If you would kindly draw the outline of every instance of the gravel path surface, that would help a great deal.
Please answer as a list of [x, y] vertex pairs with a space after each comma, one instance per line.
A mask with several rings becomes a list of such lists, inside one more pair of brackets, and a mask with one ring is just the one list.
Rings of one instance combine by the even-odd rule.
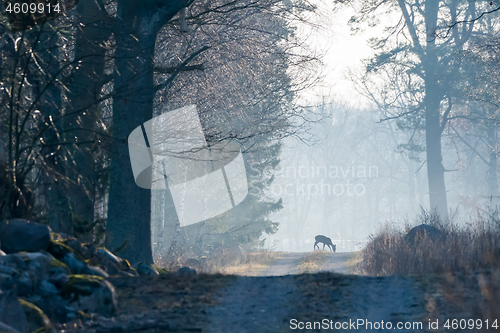
[[[257, 273], [261, 276], [281, 276], [293, 274], [299, 274], [301, 273], [297, 268], [308, 254], [311, 254], [308, 252], [298, 252], [296, 253], [290, 252], [288, 253], [282, 253], [273, 263], [273, 265], [263, 272]], [[310, 273], [323, 272], [333, 272], [343, 274], [353, 274], [354, 270], [355, 260], [357, 253], [353, 252], [344, 252], [342, 253], [326, 253], [320, 265], [318, 270]]]
[[[452, 273], [375, 277], [341, 274], [337, 272], [352, 272], [355, 254], [344, 253], [326, 254], [319, 265], [320, 273], [283, 275], [297, 272], [297, 267], [308, 253], [289, 253], [281, 256], [264, 274], [277, 276], [240, 276], [201, 274], [190, 277], [174, 274], [152, 277], [119, 277], [109, 279], [117, 290], [119, 308], [113, 318], [96, 318], [74, 327], [57, 328], [59, 333], [130, 333], [197, 332], [230, 333], [330, 332], [483, 332], [487, 330], [454, 330], [443, 327], [447, 320], [458, 319], [470, 319], [493, 323], [495, 319], [500, 323], [500, 286], [500, 270], [467, 273]], [[433, 322], [439, 320], [439, 329], [429, 329], [429, 319]], [[397, 324], [407, 325], [407, 329], [397, 329]]]
[[300, 252], [298, 253], [282, 253], [279, 257], [275, 259], [272, 265], [268, 269], [263, 272], [259, 273], [260, 276], [281, 276], [293, 274], [299, 274], [297, 267], [302, 261], [308, 253], [306, 252]]
[[288, 322], [293, 311], [294, 305], [300, 302], [300, 294], [296, 288], [294, 276], [285, 276], [283, 277], [240, 277], [235, 280], [234, 283], [218, 295], [217, 299], [219, 305], [208, 310], [207, 315], [209, 319], [209, 324], [206, 331], [215, 333], [258, 332], [289, 332]]

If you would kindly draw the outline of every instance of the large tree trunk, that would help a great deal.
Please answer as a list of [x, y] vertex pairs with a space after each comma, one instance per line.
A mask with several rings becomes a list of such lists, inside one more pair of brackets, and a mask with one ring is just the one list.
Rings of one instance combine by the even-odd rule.
[[136, 128], [153, 117], [153, 100], [155, 93], [153, 77], [153, 61], [155, 46], [156, 36], [160, 28], [186, 5], [188, 1], [174, 0], [161, 2], [161, 7], [158, 1], [150, 1], [132, 2], [123, 0], [118, 2], [118, 16], [121, 21], [115, 32], [116, 43], [114, 81], [113, 112], [113, 123], [112, 132], [115, 140], [112, 146], [112, 155], [110, 169], [110, 187], [106, 236], [106, 246], [112, 250], [123, 248], [118, 254], [132, 262], [144, 261], [149, 263], [153, 263], [151, 244], [151, 231], [150, 227], [151, 207], [151, 195], [150, 190], [139, 188], [135, 183], [132, 171], [127, 142], [128, 135]]
[[436, 98], [435, 94], [432, 90], [435, 85], [433, 84], [426, 85], [426, 96], [424, 100], [426, 110], [425, 114], [426, 126], [426, 143], [427, 167], [429, 191], [430, 209], [438, 212], [442, 218], [447, 218], [448, 214], [446, 192], [444, 176], [445, 170], [442, 163], [441, 134], [440, 111], [440, 99]]
[[93, 150], [95, 143], [91, 142], [97, 137], [93, 132], [97, 128], [96, 123], [99, 119], [98, 110], [98, 102], [101, 96], [101, 90], [104, 83], [104, 59], [107, 48], [105, 43], [111, 35], [107, 22], [107, 15], [97, 1], [80, 1], [77, 6], [76, 11], [78, 22], [75, 45], [75, 64], [78, 68], [71, 77], [67, 85], [69, 90], [67, 97], [68, 101], [66, 111], [67, 116], [65, 127], [67, 131], [66, 140], [76, 143], [68, 148], [69, 159], [73, 166], [68, 172], [68, 177], [76, 183], [70, 185], [69, 193], [71, 193], [71, 206], [74, 217], [86, 222], [92, 222], [94, 218], [94, 202], [95, 172]]
[[448, 214], [447, 202], [444, 175], [445, 170], [442, 163], [441, 134], [440, 105], [443, 95], [441, 87], [438, 81], [439, 77], [439, 66], [436, 47], [436, 34], [437, 20], [440, 1], [430, 0], [425, 1], [425, 19], [427, 46], [426, 53], [423, 59], [421, 59], [425, 74], [424, 82], [425, 84], [425, 95], [424, 99], [425, 115], [426, 144], [427, 164], [429, 191], [430, 209], [438, 212], [442, 218], [447, 218]]

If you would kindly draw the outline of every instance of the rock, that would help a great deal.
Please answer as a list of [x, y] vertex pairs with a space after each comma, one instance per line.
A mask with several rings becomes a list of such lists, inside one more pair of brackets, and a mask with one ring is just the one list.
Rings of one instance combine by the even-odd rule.
[[[51, 241], [48, 251], [50, 253], [67, 267], [72, 274], [86, 274], [88, 268], [86, 263], [84, 257], [76, 252], [69, 246], [65, 244], [61, 241]], [[75, 247], [77, 246], [73, 244]]]
[[4, 265], [10, 267], [21, 270], [25, 270], [28, 269], [28, 264], [22, 259], [21, 255], [16, 253], [17, 254], [9, 254], [5, 256], [1, 256], [0, 259], [0, 265]]
[[12, 327], [2, 322], [0, 322], [0, 332], [5, 333], [22, 333]]
[[42, 310], [47, 317], [51, 320], [61, 323], [67, 322], [70, 318], [73, 311], [69, 311], [72, 307], [67, 306], [66, 302], [61, 296], [57, 295], [43, 295], [45, 296], [38, 295], [34, 295], [25, 299], [27, 301], [33, 304]]
[[1, 322], [9, 326], [22, 333], [26, 333], [28, 329], [27, 317], [20, 303], [13, 290], [8, 290], [10, 291], [0, 293], [0, 322]]
[[32, 294], [34, 291], [35, 283], [35, 279], [38, 279], [37, 278], [33, 272], [29, 271], [24, 271], [16, 282], [17, 292], [19, 296], [26, 296]]
[[148, 264], [144, 262], [142, 262], [138, 264], [137, 268], [137, 272], [139, 275], [146, 276], [152, 276], [159, 275], [159, 273], [155, 268]]
[[29, 270], [34, 272], [37, 276], [42, 277], [47, 275], [51, 267], [51, 263], [54, 259], [51, 254], [46, 253], [37, 252], [33, 253], [21, 253], [17, 254], [27, 265]]
[[11, 267], [5, 266], [0, 265], [0, 274], [3, 274], [8, 275], [12, 277], [18, 277], [20, 276], [20, 272], [17, 270]]
[[50, 321], [43, 311], [35, 305], [22, 299], [19, 300], [24, 310], [28, 322], [28, 326], [27, 328], [28, 332], [45, 333], [50, 333], [55, 332], [52, 326]]
[[50, 265], [49, 275], [54, 275], [64, 273], [69, 275], [71, 272], [67, 265], [60, 261], [56, 259], [52, 259]]
[[153, 268], [156, 269], [157, 272], [161, 275], [165, 275], [169, 274], [169, 271], [165, 269], [155, 265], [152, 265]]
[[32, 252], [36, 252], [47, 249], [50, 243], [50, 229], [48, 226], [33, 222], [21, 219], [13, 219], [0, 222], [0, 239], [1, 249], [6, 253], [14, 253], [23, 251]]
[[68, 253], [60, 260], [67, 265], [70, 270], [72, 274], [80, 274], [85, 273], [88, 267], [85, 263], [77, 259], [75, 253]]
[[109, 275], [114, 275], [118, 274], [120, 270], [127, 272], [133, 271], [128, 261], [120, 258], [116, 256], [108, 250], [104, 248], [99, 248], [96, 252], [94, 259], [96, 259], [98, 265], [100, 265], [106, 270]]
[[51, 283], [57, 287], [55, 288], [61, 289], [69, 280], [68, 274], [64, 273], [58, 273], [50, 276], [48, 280]]
[[38, 292], [38, 288], [41, 282], [49, 276], [49, 271], [51, 267], [51, 263], [54, 259], [49, 253], [43, 253], [37, 252], [35, 253], [21, 253], [17, 254], [24, 262], [27, 266], [27, 269], [22, 272], [20, 277], [17, 281], [18, 294], [23, 296], [28, 295], [34, 292]]
[[0, 289], [2, 289], [7, 290], [12, 288], [15, 283], [16, 280], [17, 279], [9, 275], [0, 273]]
[[38, 287], [38, 293], [45, 296], [55, 295], [58, 294], [58, 290], [56, 286], [52, 283], [46, 280], [43, 280]]
[[98, 276], [104, 278], [108, 278], [109, 276], [109, 274], [103, 269], [97, 266], [88, 266], [84, 273], [85, 274], [89, 275], [93, 275]]
[[178, 270], [179, 275], [188, 277], [192, 277], [196, 275], [196, 270], [189, 267], [183, 267]]
[[88, 314], [92, 313], [96, 313], [103, 316], [110, 316], [115, 313], [117, 304], [115, 291], [113, 286], [107, 281], [100, 277], [88, 275], [69, 275], [69, 282], [65, 285], [61, 291], [61, 296], [68, 301], [70, 306], [74, 307], [78, 311], [82, 311]]
[[416, 246], [420, 246], [421, 244], [425, 244], [425, 239], [434, 243], [442, 243], [446, 240], [446, 235], [440, 230], [435, 227], [424, 224], [419, 225], [413, 228], [406, 234], [405, 239], [408, 245], [413, 248]]
[[69, 246], [72, 250], [84, 259], [89, 259], [94, 255], [95, 251], [95, 245], [93, 248], [89, 248], [83, 245], [75, 238], [70, 238], [66, 240], [65, 239], [64, 243]]

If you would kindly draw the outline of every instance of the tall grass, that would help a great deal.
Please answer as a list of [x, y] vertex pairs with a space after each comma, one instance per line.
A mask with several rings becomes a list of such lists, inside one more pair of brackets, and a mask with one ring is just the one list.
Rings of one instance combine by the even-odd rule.
[[175, 271], [184, 266], [188, 266], [195, 269], [200, 273], [217, 274], [215, 273], [242, 275], [258, 275], [258, 273], [268, 268], [279, 254], [275, 252], [271, 252], [264, 250], [256, 250], [249, 252], [245, 252], [238, 248], [222, 248], [208, 256], [202, 256], [195, 259], [184, 256], [179, 256], [168, 260], [162, 259], [155, 260], [156, 265], [170, 271]]
[[449, 222], [442, 222], [436, 215], [423, 212], [416, 224], [428, 224], [438, 228], [447, 237], [443, 241], [434, 241], [430, 238], [425, 239], [413, 246], [408, 245], [405, 236], [412, 226], [406, 225], [403, 229], [386, 225], [377, 236], [372, 236], [369, 242], [361, 254], [360, 268], [362, 273], [369, 275], [403, 275], [436, 272], [448, 272], [463, 271], [468, 272], [480, 269], [500, 266], [500, 233], [498, 221], [491, 218], [487, 219], [479, 218], [473, 223], [463, 226]]

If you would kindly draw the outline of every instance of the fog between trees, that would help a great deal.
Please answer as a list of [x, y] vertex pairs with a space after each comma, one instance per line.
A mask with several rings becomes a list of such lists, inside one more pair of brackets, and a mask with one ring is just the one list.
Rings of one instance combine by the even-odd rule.
[[[174, 257], [178, 255], [200, 256], [214, 246], [245, 247], [263, 246], [280, 250], [311, 251], [315, 234], [331, 236], [339, 251], [358, 250], [381, 223], [412, 221], [421, 209], [436, 210], [444, 217], [467, 219], [477, 214], [495, 214], [499, 195], [497, 173], [497, 89], [498, 43], [497, 2], [471, 1], [341, 1], [335, 6], [353, 6], [359, 13], [348, 22], [354, 31], [377, 25], [388, 26], [381, 37], [368, 41], [376, 54], [350, 75], [360, 94], [368, 98], [371, 104], [360, 108], [325, 96], [313, 106], [303, 104], [300, 94], [318, 81], [322, 70], [320, 56], [308, 48], [296, 26], [321, 22], [322, 5], [299, 1], [169, 1], [120, 2], [80, 1], [75, 9], [55, 20], [21, 31], [11, 31], [7, 17], [2, 17], [1, 42], [2, 75], [0, 144], [2, 218], [25, 217], [45, 222], [58, 231], [101, 243], [132, 262]], [[135, 184], [126, 140], [131, 131], [162, 113], [192, 104], [196, 105], [208, 147], [229, 141], [241, 145], [250, 191], [243, 203], [222, 215], [190, 227], [180, 228], [170, 192], [141, 189]]]

